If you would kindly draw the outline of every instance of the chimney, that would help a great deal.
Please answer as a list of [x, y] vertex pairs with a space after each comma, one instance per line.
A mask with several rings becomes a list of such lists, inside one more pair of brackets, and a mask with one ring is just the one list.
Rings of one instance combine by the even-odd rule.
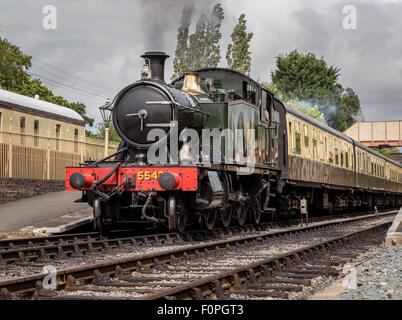
[[146, 52], [145, 54], [141, 56], [142, 58], [146, 59], [146, 64], [150, 63], [151, 75], [151, 79], [154, 80], [158, 80], [164, 83], [165, 83], [164, 76], [165, 60], [170, 56], [163, 52]]

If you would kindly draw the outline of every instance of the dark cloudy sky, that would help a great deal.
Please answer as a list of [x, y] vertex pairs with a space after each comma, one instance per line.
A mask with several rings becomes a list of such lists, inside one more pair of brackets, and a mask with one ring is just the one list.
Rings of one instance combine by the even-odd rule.
[[[173, 57], [167, 61], [166, 79], [170, 78], [176, 41], [176, 34], [184, 4], [189, 0], [0, 0], [0, 34], [19, 46], [25, 53], [33, 56], [33, 67], [31, 72], [41, 76], [44, 83], [57, 93], [72, 101], [82, 101], [87, 105], [89, 115], [99, 120], [98, 107], [104, 103], [104, 97], [112, 97], [124, 86], [138, 79], [142, 63], [141, 54], [151, 50], [164, 50]], [[264, 81], [270, 80], [270, 73], [274, 68], [276, 55], [296, 49], [304, 53], [311, 52], [324, 59], [330, 64], [341, 68], [341, 85], [355, 89], [360, 98], [365, 120], [387, 120], [402, 119], [402, 0], [329, 1], [311, 0], [221, 0], [225, 13], [222, 29], [222, 59], [220, 65], [226, 67], [225, 51], [232, 31], [241, 12], [246, 14], [248, 29], [255, 33], [251, 44], [252, 58], [252, 77]], [[57, 30], [46, 30], [42, 27], [43, 7], [49, 3], [57, 8]], [[347, 5], [353, 5], [357, 11], [357, 30], [345, 30], [342, 25], [344, 15], [341, 10]], [[217, 1], [194, 1], [196, 9], [192, 23], [192, 29], [201, 12], [209, 12]], [[86, 91], [81, 92], [62, 86], [58, 82]]]

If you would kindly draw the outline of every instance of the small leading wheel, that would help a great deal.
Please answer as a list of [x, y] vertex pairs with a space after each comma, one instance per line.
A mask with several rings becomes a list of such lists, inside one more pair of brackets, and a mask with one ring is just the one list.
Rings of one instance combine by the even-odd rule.
[[215, 209], [213, 210], [208, 210], [205, 214], [204, 212], [203, 218], [205, 225], [208, 230], [212, 230], [215, 224], [216, 219], [217, 215], [217, 210]]
[[252, 198], [250, 203], [249, 205], [248, 212], [251, 223], [258, 224], [259, 224], [261, 218], [261, 214], [260, 197], [258, 196]]
[[103, 217], [105, 209], [105, 204], [100, 200], [102, 199], [98, 198], [94, 200], [93, 204], [94, 224], [94, 229], [98, 231], [103, 235], [108, 235], [110, 232], [110, 226], [104, 224]]
[[227, 228], [230, 224], [231, 220], [233, 207], [229, 205], [225, 209], [221, 210], [220, 211], [220, 219], [223, 227]]
[[183, 201], [182, 202], [181, 200], [179, 204], [176, 204], [176, 198], [174, 194], [170, 194], [168, 199], [169, 203], [169, 229], [173, 231], [177, 231], [181, 233], [184, 232], [187, 222], [188, 215], [186, 214], [185, 209], [185, 205]]
[[247, 215], [247, 211], [243, 206], [239, 204], [235, 204], [234, 206], [233, 204], [233, 213], [235, 218], [236, 218], [239, 225], [242, 226], [245, 224], [246, 219]]

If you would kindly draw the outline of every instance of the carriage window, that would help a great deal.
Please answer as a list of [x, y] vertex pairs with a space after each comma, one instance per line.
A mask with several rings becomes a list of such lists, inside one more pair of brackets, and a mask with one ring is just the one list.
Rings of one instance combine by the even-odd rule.
[[289, 121], [289, 133], [288, 135], [290, 139], [290, 147], [292, 150], [294, 145], [293, 140], [292, 124], [292, 123], [293, 122]]
[[318, 135], [315, 129], [313, 127], [312, 130], [312, 136], [311, 134], [312, 140], [312, 158], [315, 159], [317, 158], [317, 137]]
[[295, 134], [296, 150], [296, 154], [300, 155], [301, 153], [301, 137], [300, 133], [296, 132]]
[[366, 154], [363, 154], [364, 157], [363, 162], [363, 169], [365, 173], [368, 173], [368, 167], [367, 158]]
[[309, 156], [309, 138], [310, 137], [306, 136], [304, 138], [304, 145], [307, 156]]
[[335, 148], [335, 164], [338, 165], [339, 165], [339, 152], [337, 148]]
[[342, 151], [340, 155], [341, 155], [341, 161], [340, 165], [343, 166], [344, 166], [344, 154]]
[[333, 147], [334, 149], [333, 142], [333, 138], [331, 137], [329, 137], [329, 146], [328, 159], [330, 164], [334, 163], [334, 152]]
[[317, 140], [315, 139], [313, 139], [313, 158], [315, 159], [319, 158], [317, 156]]
[[346, 152], [345, 157], [345, 159], [346, 167], [349, 168], [349, 152]]

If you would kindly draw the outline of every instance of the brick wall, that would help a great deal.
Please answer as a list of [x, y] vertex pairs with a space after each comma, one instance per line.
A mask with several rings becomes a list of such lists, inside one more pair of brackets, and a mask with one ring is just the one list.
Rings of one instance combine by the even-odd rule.
[[9, 178], [0, 178], [0, 204], [34, 196], [50, 192], [61, 191], [65, 189], [65, 184], [64, 180], [41, 180], [31, 179]]

